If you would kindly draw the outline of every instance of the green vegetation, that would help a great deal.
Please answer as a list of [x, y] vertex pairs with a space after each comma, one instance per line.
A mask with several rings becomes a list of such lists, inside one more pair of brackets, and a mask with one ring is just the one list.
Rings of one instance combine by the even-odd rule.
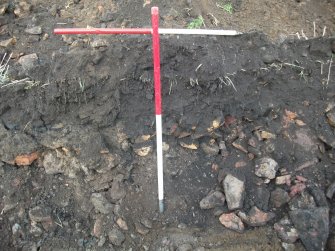
[[201, 16], [197, 16], [199, 17], [193, 20], [193, 21], [188, 24], [187, 28], [190, 29], [197, 29], [201, 28], [204, 24], [204, 20], [202, 16], [200, 15]]
[[228, 2], [229, 3], [216, 3], [217, 7], [221, 9], [222, 9], [230, 14], [233, 14], [233, 10], [234, 10], [232, 3]]

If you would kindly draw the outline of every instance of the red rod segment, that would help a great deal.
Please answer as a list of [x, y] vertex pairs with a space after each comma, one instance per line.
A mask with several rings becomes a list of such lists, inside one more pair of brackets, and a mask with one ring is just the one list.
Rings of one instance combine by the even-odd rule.
[[119, 28], [58, 28], [54, 29], [54, 34], [151, 34], [153, 29], [149, 28], [129, 28], [125, 29]]
[[152, 7], [151, 11], [152, 17], [152, 36], [153, 48], [154, 70], [154, 78], [155, 100], [155, 107], [156, 115], [161, 115], [162, 112], [161, 107], [161, 86], [160, 65], [160, 39], [158, 30], [159, 26], [159, 14], [158, 7]]

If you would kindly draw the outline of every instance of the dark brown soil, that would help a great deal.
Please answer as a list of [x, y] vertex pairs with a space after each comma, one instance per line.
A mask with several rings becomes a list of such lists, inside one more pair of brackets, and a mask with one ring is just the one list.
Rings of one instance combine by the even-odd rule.
[[[272, 227], [291, 211], [288, 205], [277, 208], [256, 193], [260, 188], [270, 194], [279, 186], [290, 193], [292, 186], [277, 185], [273, 179], [269, 183], [255, 175], [255, 159], [266, 156], [275, 159], [279, 165], [277, 175], [290, 174], [294, 183], [304, 176], [307, 192], [314, 197], [316, 206], [329, 208], [329, 227], [328, 250], [334, 250], [334, 199], [326, 199], [324, 194], [335, 179], [335, 131], [329, 117], [334, 108], [335, 86], [334, 54], [335, 10], [334, 1], [256, 1], [242, 0], [232, 1], [234, 11], [231, 15], [217, 6], [226, 3], [219, 1], [156, 1], [144, 6], [142, 1], [32, 1], [29, 11], [17, 2], [9, 1], [5, 13], [0, 16], [0, 42], [15, 37], [17, 43], [0, 48], [0, 55], [12, 55], [9, 61], [9, 80], [0, 84], [0, 245], [0, 250], [283, 250], [281, 241]], [[162, 214], [158, 213], [155, 141], [155, 126], [151, 38], [147, 36], [58, 36], [51, 33], [55, 27], [150, 27], [150, 6], [160, 6], [161, 27], [184, 27], [201, 14], [207, 28], [235, 29], [245, 33], [236, 37], [161, 36], [161, 54], [164, 142], [170, 147], [164, 152], [166, 211]], [[221, 179], [229, 173], [245, 181], [246, 191], [243, 207], [236, 211], [247, 212], [254, 206], [275, 214], [274, 218], [262, 227], [246, 226], [244, 233], [237, 233], [223, 227], [218, 219], [220, 214], [229, 212], [226, 204], [209, 210], [200, 209], [199, 202], [212, 190], [223, 190]], [[210, 141], [218, 145], [223, 140], [227, 147], [228, 156], [221, 150], [211, 156], [201, 147]], [[36, 53], [39, 59], [28, 69], [21, 65], [20, 56]], [[258, 153], [242, 150], [232, 143], [240, 138], [242, 147], [247, 148], [249, 139], [257, 140]], [[38, 158], [30, 164], [20, 165], [15, 157], [38, 152]], [[121, 245], [113, 243], [110, 230], [117, 229], [125, 235]], [[26, 34], [25, 29], [42, 26], [43, 34], [36, 35]], [[294, 245], [295, 250], [313, 250], [299, 239]], [[151, 152], [143, 157], [137, 155], [136, 150], [150, 146]], [[42, 209], [43, 220], [35, 219], [33, 213], [37, 206]], [[270, 132], [274, 137], [257, 139], [259, 131]], [[117, 222], [121, 218], [127, 223], [128, 229], [121, 229]], [[197, 150], [182, 147], [183, 143], [198, 145]], [[104, 197], [99, 207], [94, 202], [95, 195]], [[208, 131], [215, 120], [220, 120], [220, 126]], [[94, 42], [102, 42], [103, 46], [93, 48]], [[29, 79], [18, 83], [12, 82], [25, 78]], [[297, 114], [289, 119], [289, 112]], [[313, 21], [316, 25], [314, 38]], [[322, 38], [324, 26], [327, 31]], [[303, 38], [302, 29], [307, 38]]]

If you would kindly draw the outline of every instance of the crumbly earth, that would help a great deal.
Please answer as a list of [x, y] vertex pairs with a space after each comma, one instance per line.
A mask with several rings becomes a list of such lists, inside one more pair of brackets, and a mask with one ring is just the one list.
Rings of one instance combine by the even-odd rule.
[[[260, 1], [240, 0], [232, 1], [233, 14], [221, 9], [229, 1], [113, 1], [101, 0], [45, 1], [35, 0], [30, 2], [8, 1], [0, 4], [0, 53], [4, 70], [8, 57], [8, 80], [0, 70], [0, 250], [278, 250], [334, 250], [335, 203], [332, 196], [335, 179], [335, 74], [334, 63], [335, 2], [327, 0], [313, 1]], [[205, 19], [202, 27], [234, 29], [245, 33], [234, 37], [161, 36], [161, 59], [163, 106], [165, 213], [158, 213], [153, 76], [151, 40], [150, 36], [62, 36], [53, 34], [54, 27], [150, 27], [150, 6], [159, 6], [161, 26], [184, 28], [200, 15]], [[201, 208], [199, 202], [213, 190], [222, 192], [227, 200], [228, 195], [223, 182], [229, 173], [245, 186], [239, 209], [229, 209], [227, 203], [218, 202], [209, 209]], [[223, 226], [218, 217], [232, 212], [244, 221], [245, 230], [234, 231]], [[260, 176], [257, 165], [261, 158], [271, 158], [278, 164], [272, 171], [277, 178]], [[286, 219], [289, 228], [299, 231], [299, 237], [283, 237], [278, 230]], [[266, 214], [253, 218], [256, 207]]]

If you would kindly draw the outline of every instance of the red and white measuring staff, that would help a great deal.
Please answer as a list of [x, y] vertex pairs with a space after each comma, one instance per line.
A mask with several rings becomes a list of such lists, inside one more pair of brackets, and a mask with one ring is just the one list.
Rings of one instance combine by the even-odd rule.
[[161, 81], [160, 70], [160, 38], [159, 34], [170, 34], [193, 35], [219, 35], [232, 36], [240, 34], [240, 33], [233, 30], [216, 30], [194, 29], [163, 29], [159, 28], [159, 12], [158, 7], [151, 7], [152, 28], [130, 28], [126, 29], [114, 28], [60, 28], [54, 29], [54, 34], [94, 34], [98, 35], [107, 34], [151, 34], [152, 36], [153, 55], [154, 73], [155, 106], [156, 122], [156, 132], [157, 154], [157, 163], [158, 185], [158, 190], [159, 208], [160, 212], [164, 212], [164, 196], [163, 173], [162, 127]]

